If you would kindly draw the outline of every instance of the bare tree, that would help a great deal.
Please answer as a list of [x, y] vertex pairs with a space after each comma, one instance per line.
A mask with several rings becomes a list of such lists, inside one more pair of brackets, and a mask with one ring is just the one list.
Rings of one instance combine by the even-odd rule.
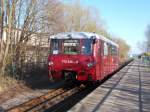
[[38, 25], [40, 22], [42, 26], [41, 30], [42, 28], [41, 32], [51, 33], [50, 34], [61, 32], [64, 31], [63, 28], [64, 30], [63, 26], [64, 28], [63, 23], [63, 13], [64, 15], [63, 7], [62, 3], [58, 0], [46, 0], [43, 4], [45, 5], [43, 6], [42, 7], [38, 16], [38, 22], [39, 20]]
[[142, 53], [147, 52], [147, 41], [143, 41], [141, 42], [137, 42], [137, 48], [139, 48], [139, 49]]
[[67, 5], [65, 3], [64, 8], [64, 25], [65, 31], [83, 31], [92, 32], [101, 33], [101, 34], [105, 32], [105, 30], [103, 26], [103, 22], [100, 18], [100, 17], [97, 12], [97, 11], [93, 9], [95, 8], [88, 8], [81, 6], [80, 1], [76, 1], [71, 4]]
[[121, 62], [125, 61], [128, 57], [128, 53], [130, 49], [130, 46], [125, 42], [126, 41], [120, 38], [113, 38], [111, 39], [119, 45], [119, 57]]
[[[22, 60], [21, 56], [24, 55], [25, 50], [25, 46], [32, 34], [39, 30], [35, 27], [36, 20], [35, 22], [35, 20], [38, 10], [37, 6], [38, 4], [38, 0], [31, 0], [33, 1], [27, 0], [2, 0], [1, 3], [2, 8], [1, 12], [3, 16], [2, 17], [1, 22], [2, 24], [1, 31], [0, 50], [0, 73], [1, 77], [2, 75], [6, 76], [7, 72], [7, 70], [11, 71], [13, 69], [15, 64], [15, 69], [17, 69], [21, 68], [21, 64]], [[9, 74], [12, 75], [13, 77], [13, 74]]]
[[147, 28], [145, 35], [146, 33], [146, 42], [147, 48], [147, 52], [150, 52], [150, 25], [148, 25]]

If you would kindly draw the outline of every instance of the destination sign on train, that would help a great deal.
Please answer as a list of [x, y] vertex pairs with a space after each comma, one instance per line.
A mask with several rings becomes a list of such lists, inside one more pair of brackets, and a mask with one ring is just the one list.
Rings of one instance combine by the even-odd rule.
[[72, 40], [68, 39], [70, 40], [64, 40], [64, 46], [77, 46], [79, 42], [78, 40]]
[[64, 43], [78, 43], [79, 41], [80, 40], [69, 39], [68, 40], [64, 40]]

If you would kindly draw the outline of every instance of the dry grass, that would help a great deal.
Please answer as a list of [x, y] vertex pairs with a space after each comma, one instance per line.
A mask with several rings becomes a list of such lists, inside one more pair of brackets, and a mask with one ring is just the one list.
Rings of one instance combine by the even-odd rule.
[[8, 76], [0, 76], [0, 93], [4, 91], [5, 91], [13, 86], [17, 85], [17, 80]]

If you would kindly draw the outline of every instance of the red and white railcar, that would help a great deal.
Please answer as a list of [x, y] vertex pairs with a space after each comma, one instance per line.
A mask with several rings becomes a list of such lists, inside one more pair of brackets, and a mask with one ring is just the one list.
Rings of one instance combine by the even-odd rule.
[[49, 71], [49, 77], [52, 79], [76, 80], [84, 82], [87, 81], [97, 81], [101, 80], [108, 75], [118, 68], [118, 64], [119, 60], [118, 55], [118, 45], [110, 40], [100, 35], [94, 33], [80, 32], [68, 32], [66, 33], [61, 33], [54, 35], [53, 34], [50, 38], [50, 53], [48, 59], [49, 63], [48, 67]]

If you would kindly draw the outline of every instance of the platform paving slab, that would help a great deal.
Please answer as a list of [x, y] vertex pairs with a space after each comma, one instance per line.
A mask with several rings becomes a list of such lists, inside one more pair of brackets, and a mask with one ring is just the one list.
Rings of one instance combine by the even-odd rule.
[[150, 68], [142, 63], [140, 60], [135, 60], [129, 64], [118, 72], [105, 82], [102, 84], [97, 88], [90, 94], [73, 107], [67, 112], [150, 112]]

